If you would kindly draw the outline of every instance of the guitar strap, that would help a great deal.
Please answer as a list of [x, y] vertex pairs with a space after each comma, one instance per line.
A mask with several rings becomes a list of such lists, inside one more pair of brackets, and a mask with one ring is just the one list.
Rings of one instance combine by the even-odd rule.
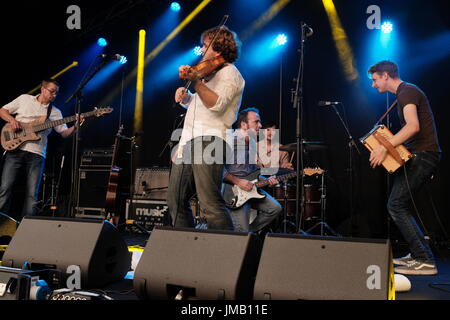
[[46, 120], [48, 120], [50, 116], [53, 106], [50, 102], [47, 108], [47, 113]]

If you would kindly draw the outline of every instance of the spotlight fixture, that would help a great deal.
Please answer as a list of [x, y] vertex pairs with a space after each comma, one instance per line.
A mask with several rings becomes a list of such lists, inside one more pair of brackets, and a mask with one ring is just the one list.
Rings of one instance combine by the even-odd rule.
[[102, 47], [105, 47], [107, 45], [107, 41], [103, 38], [99, 38], [97, 41], [97, 44]]
[[393, 26], [391, 22], [387, 21], [388, 22], [384, 22], [381, 27], [382, 32], [386, 34], [389, 33], [391, 33], [393, 30]]
[[177, 2], [172, 2], [170, 6], [171, 10], [176, 12], [180, 11], [181, 7], [179, 3]]

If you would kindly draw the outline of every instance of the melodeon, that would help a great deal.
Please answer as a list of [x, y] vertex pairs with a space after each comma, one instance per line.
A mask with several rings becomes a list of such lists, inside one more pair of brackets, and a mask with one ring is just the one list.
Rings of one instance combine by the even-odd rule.
[[390, 173], [395, 172], [399, 168], [403, 166], [407, 161], [414, 156], [407, 150], [405, 146], [401, 145], [394, 148], [388, 141], [393, 135], [387, 127], [383, 125], [376, 125], [370, 132], [360, 139], [363, 145], [370, 151], [380, 146], [381, 145], [385, 146], [388, 151], [387, 155], [385, 159], [382, 163], [383, 167]]

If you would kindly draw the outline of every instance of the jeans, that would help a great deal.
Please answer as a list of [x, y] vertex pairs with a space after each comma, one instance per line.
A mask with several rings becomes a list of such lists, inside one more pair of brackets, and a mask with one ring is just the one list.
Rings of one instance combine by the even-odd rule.
[[[183, 153], [183, 163], [172, 163], [170, 175], [167, 202], [172, 220], [172, 224], [177, 227], [195, 227], [194, 217], [189, 204], [189, 200], [196, 194], [208, 225], [208, 229], [225, 230], [233, 230], [233, 225], [221, 193], [221, 188], [223, 176], [224, 163], [226, 151], [226, 144], [222, 139], [215, 137], [211, 137], [213, 142], [210, 142], [209, 137], [199, 137], [190, 141], [185, 147]], [[214, 163], [207, 161], [199, 154], [195, 154], [196, 161], [189, 161], [194, 159], [192, 152], [208, 150], [211, 143], [218, 143], [223, 148], [224, 156], [220, 162]]]
[[25, 198], [22, 213], [22, 217], [29, 215], [36, 215], [38, 210], [36, 206], [38, 202], [39, 188], [41, 179], [45, 165], [45, 158], [37, 154], [21, 150], [7, 151], [4, 157], [3, 170], [1, 178], [0, 193], [0, 211], [3, 211], [11, 196], [15, 182], [18, 177], [20, 172], [24, 173], [26, 177], [25, 192]]
[[434, 261], [434, 257], [421, 229], [417, 224], [412, 214], [412, 203], [410, 193], [414, 196], [431, 177], [440, 160], [440, 154], [433, 152], [418, 152], [413, 159], [409, 160], [406, 164], [406, 169], [407, 181], [405, 175], [405, 168], [401, 168], [394, 174], [392, 188], [388, 202], [388, 210], [390, 215], [408, 244], [410, 249], [412, 258], [422, 261]]
[[[256, 232], [260, 231], [269, 224], [281, 213], [282, 209], [281, 205], [271, 196], [263, 190], [259, 191], [267, 196], [261, 199], [251, 199], [243, 206], [239, 208], [230, 211], [235, 231], [242, 232]], [[249, 225], [250, 218], [249, 216], [250, 208], [257, 210], [258, 212], [255, 219]]]

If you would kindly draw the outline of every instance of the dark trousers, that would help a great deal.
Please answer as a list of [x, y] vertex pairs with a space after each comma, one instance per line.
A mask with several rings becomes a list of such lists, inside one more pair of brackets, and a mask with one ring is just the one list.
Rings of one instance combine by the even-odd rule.
[[[233, 225], [227, 208], [221, 194], [221, 188], [223, 177], [224, 162], [226, 151], [226, 144], [222, 139], [215, 137], [199, 137], [192, 140], [184, 147], [182, 163], [173, 163], [170, 174], [167, 201], [172, 220], [172, 224], [177, 227], [195, 227], [193, 214], [189, 205], [189, 200], [196, 194], [204, 214], [207, 221], [208, 229], [227, 230], [233, 230]], [[218, 148], [222, 148], [224, 157], [219, 156], [221, 161], [213, 161], [204, 155], [209, 154], [212, 149], [210, 144], [217, 144]]]
[[21, 150], [7, 151], [4, 157], [3, 168], [0, 187], [0, 212], [6, 209], [6, 205], [11, 197], [14, 185], [20, 173], [23, 172], [26, 178], [25, 192], [25, 196], [22, 213], [22, 217], [28, 215], [36, 215], [38, 211], [36, 207], [39, 193], [39, 188], [45, 164], [45, 158], [37, 154]]
[[433, 152], [420, 152], [415, 154], [414, 158], [407, 162], [406, 167], [406, 176], [403, 168], [401, 168], [394, 174], [392, 188], [388, 202], [388, 210], [390, 215], [408, 244], [413, 258], [422, 261], [434, 261], [434, 257], [421, 229], [417, 224], [412, 214], [413, 209], [410, 192], [414, 196], [431, 177], [440, 160], [440, 154]]

